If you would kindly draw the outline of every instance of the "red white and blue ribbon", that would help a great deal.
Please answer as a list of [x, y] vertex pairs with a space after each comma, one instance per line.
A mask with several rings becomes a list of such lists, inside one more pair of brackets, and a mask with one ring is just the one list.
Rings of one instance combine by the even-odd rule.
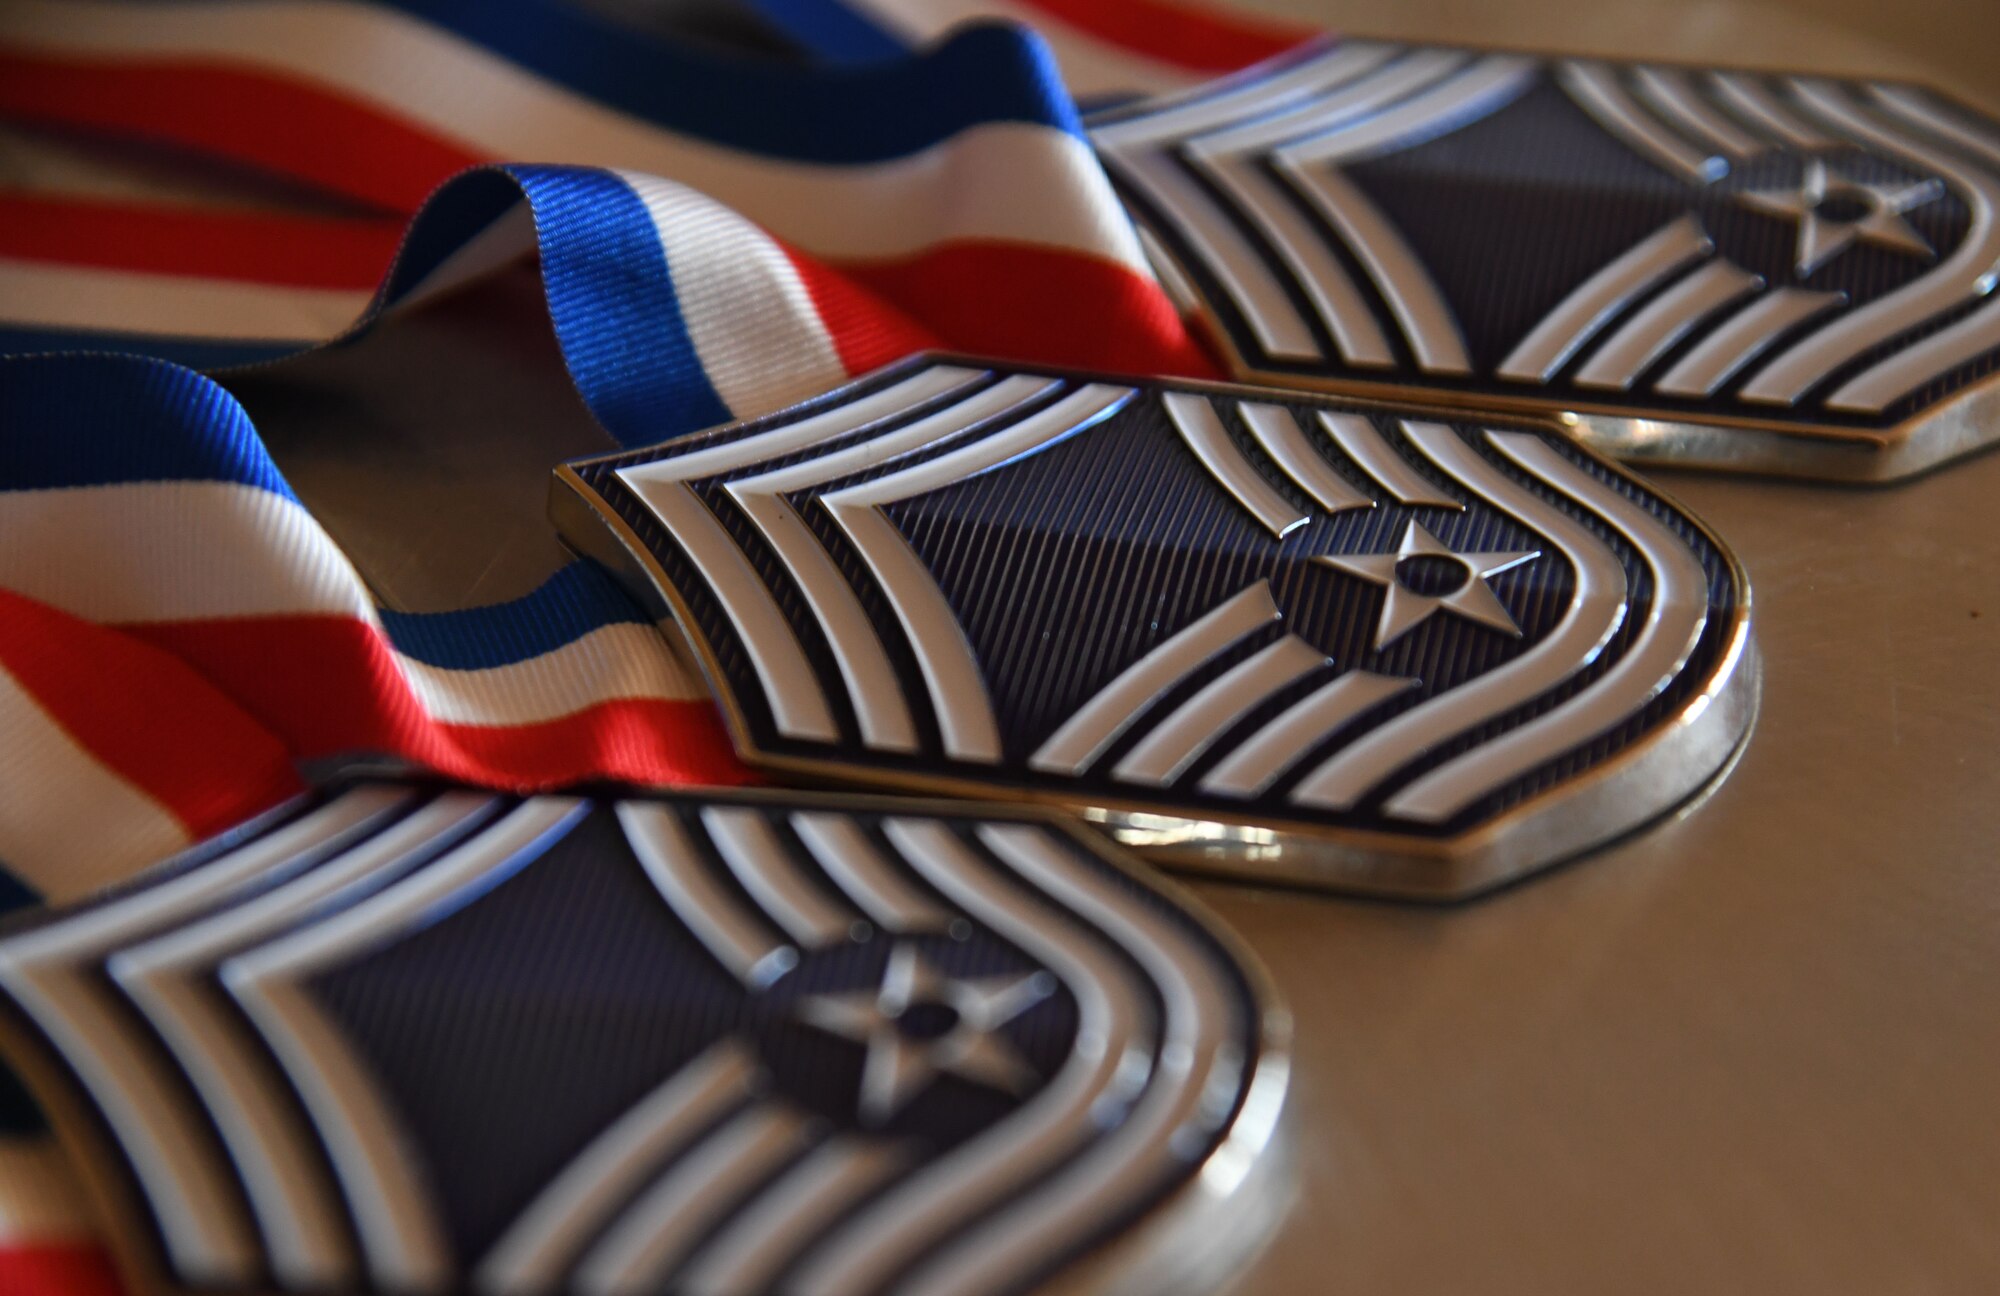
[[[142, 142], [273, 175], [340, 200], [349, 216], [198, 208], [40, 192], [0, 193], [0, 355], [0, 560], [0, 904], [76, 896], [243, 818], [300, 786], [299, 762], [354, 752], [388, 753], [469, 779], [523, 789], [605, 776], [668, 784], [743, 779], [703, 687], [634, 605], [596, 568], [576, 562], [512, 602], [411, 615], [378, 605], [367, 580], [287, 483], [224, 372], [369, 329], [471, 279], [531, 261], [538, 265], [555, 334], [583, 404], [614, 437], [633, 445], [768, 411], [927, 345], [1128, 372], [1207, 373], [1208, 364], [1144, 262], [1131, 227], [1087, 147], [1049, 47], [1016, 26], [945, 27], [976, 10], [1045, 21], [1071, 84], [1090, 94], [1173, 85], [1268, 52], [1285, 39], [1143, 0], [962, 5], [760, 3], [767, 19], [836, 67], [799, 70], [691, 53], [538, 0], [19, 0], [0, 9], [0, 118]], [[39, 1135], [7, 1136], [0, 1096], [0, 1290], [27, 1296], [116, 1290]]]
[[747, 0], [748, 6], [790, 38], [819, 57], [834, 62], [874, 62], [928, 46], [962, 24], [983, 20], [1011, 21], [1036, 29], [1052, 48], [1070, 93], [1086, 102], [1179, 90], [1276, 56], [1315, 33], [1270, 19], [1170, 0]]

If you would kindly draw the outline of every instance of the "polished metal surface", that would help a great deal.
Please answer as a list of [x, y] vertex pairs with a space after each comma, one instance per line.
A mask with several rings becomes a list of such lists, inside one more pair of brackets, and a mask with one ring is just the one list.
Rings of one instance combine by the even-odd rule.
[[[1622, 836], [1688, 799], [1727, 766], [1754, 713], [1757, 675], [1746, 580], [1703, 523], [1582, 451], [1552, 426], [1469, 426], [1323, 404], [1277, 391], [1154, 379], [1129, 387], [1069, 373], [1032, 413], [977, 393], [940, 413], [916, 405], [815, 453], [770, 473], [755, 447], [908, 388], [931, 369], [960, 373], [981, 361], [925, 353], [763, 418], [559, 467], [551, 488], [551, 519], [578, 551], [607, 564], [685, 633], [744, 761], [778, 778], [1041, 801], [1083, 811], [1155, 862], [1203, 873], [1423, 899], [1463, 899]], [[797, 588], [802, 569], [851, 583], [863, 566], [875, 577], [852, 595], [877, 601], [856, 632], [909, 647], [894, 680], [905, 698], [928, 694], [937, 729], [916, 748], [887, 750], [858, 723], [821, 738], [786, 722], [799, 700], [829, 697], [852, 672], [806, 656], [821, 598]], [[731, 509], [769, 491], [776, 475], [799, 512], [823, 514], [847, 541], [784, 573], [748, 550], [731, 560]], [[1458, 497], [1420, 520], [1362, 492], [1388, 459]], [[1319, 518], [1276, 483], [1309, 462], [1368, 507]], [[1329, 670], [1397, 676], [1375, 713], [1307, 698]], [[903, 451], [918, 429], [972, 405], [1007, 411], [914, 464]], [[1371, 454], [1352, 464], [1305, 439], [1303, 426], [1348, 427], [1366, 419]], [[1048, 386], [994, 362], [996, 388]], [[1302, 743], [1288, 712], [1338, 729]], [[749, 471], [753, 477], [702, 476], [683, 461]], [[1264, 762], [1283, 753], [1297, 760], [1276, 782]], [[1229, 766], [1240, 743], [1256, 755], [1245, 772]], [[783, 648], [801, 669], [776, 670]], [[828, 527], [801, 543], [829, 545]]]

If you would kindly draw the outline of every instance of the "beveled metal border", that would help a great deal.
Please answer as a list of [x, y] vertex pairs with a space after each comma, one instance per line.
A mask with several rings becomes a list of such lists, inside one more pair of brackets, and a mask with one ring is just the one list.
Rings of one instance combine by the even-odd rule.
[[[611, 568], [698, 661], [739, 757], [756, 768], [826, 786], [992, 801], [1005, 797], [1080, 813], [1163, 866], [1204, 874], [1414, 900], [1465, 900], [1613, 841], [1683, 803], [1725, 770], [1751, 731], [1760, 690], [1750, 631], [1751, 585], [1739, 558], [1706, 523], [1659, 487], [1583, 446], [1611, 472], [1659, 499], [1691, 523], [1724, 559], [1742, 596], [1723, 632], [1727, 642], [1703, 685], [1674, 716], [1582, 776], [1566, 780], [1458, 837], [1423, 837], [1240, 815], [1178, 820], [1157, 805], [1098, 796], [1072, 797], [1047, 789], [1013, 789], [947, 775], [913, 775], [835, 760], [767, 752], [759, 748], [711, 645], [695, 630], [691, 609], [645, 544], [579, 475], [577, 466], [625, 458], [629, 449], [558, 466], [551, 484], [550, 515], [560, 536], [580, 553]], [[1025, 363], [1021, 368], [1086, 381], [1156, 381], [1233, 399], [1272, 399], [1272, 390], [1239, 383], [1177, 378], [1141, 380]], [[1437, 408], [1400, 405], [1368, 397], [1341, 396], [1342, 401], [1372, 412], [1436, 418]], [[951, 352], [927, 352], [895, 363], [995, 363]], [[1557, 421], [1509, 416], [1503, 422], [1539, 428], [1581, 446]], [[665, 447], [710, 435], [707, 429], [661, 443]]]
[[[1294, 1019], [1267, 967], [1241, 938], [1185, 886], [1142, 865], [1100, 831], [1053, 807], [988, 800], [948, 800], [874, 794], [768, 788], [652, 788], [598, 781], [563, 793], [591, 799], [626, 798], [928, 818], [943, 817], [1028, 824], [1051, 830], [1148, 893], [1164, 899], [1234, 962], [1249, 996], [1256, 1045], [1228, 1131], [1180, 1184], [1106, 1238], [1059, 1262], [1035, 1287], [1062, 1296], [1194, 1296], [1220, 1286], [1275, 1235], [1296, 1190], [1296, 1167], [1278, 1136], [1288, 1119]], [[110, 1252], [119, 1280], [136, 1296], [215, 1296], [212, 1289], [186, 1287], [173, 1281], [155, 1238], [136, 1236], [132, 1224], [150, 1218], [141, 1193], [122, 1169], [118, 1145], [37, 1026], [0, 997], [0, 1060], [13, 1067], [48, 1118]], [[338, 785], [383, 779], [418, 788], [447, 789], [461, 785], [434, 775], [376, 771], [373, 762], [359, 759], [314, 789], [95, 894], [60, 907], [66, 912], [146, 887], [200, 864], [264, 824]], [[37, 907], [0, 918], [0, 937], [40, 923], [50, 911]]]
[[[1972, 381], [1908, 418], [1876, 427], [1749, 416], [1706, 416], [1694, 401], [1686, 408], [1642, 411], [1610, 401], [1536, 396], [1523, 391], [1466, 391], [1354, 375], [1316, 376], [1264, 369], [1243, 356], [1166, 241], [1160, 238], [1120, 192], [1120, 199], [1134, 225], [1143, 231], [1142, 250], [1181, 312], [1238, 383], [1345, 399], [1405, 404], [1466, 415], [1492, 411], [1562, 424], [1581, 443], [1620, 463], [1862, 485], [1896, 484], [2000, 443], [2000, 370]], [[1086, 135], [1100, 122], [1109, 125], [1155, 107], [1164, 108], [1261, 77], [1268, 66], [1288, 65], [1310, 47], [1329, 48], [1347, 40], [1484, 55], [1515, 55], [1551, 62], [1575, 58], [1615, 65], [1779, 77], [1815, 77], [1917, 90], [1980, 120], [1995, 121], [1993, 112], [1929, 83], [1899, 78], [1876, 81], [1858, 75], [1745, 64], [1591, 54], [1519, 45], [1422, 40], [1361, 32], [1344, 32], [1195, 86], [1113, 106], [1084, 119]]]

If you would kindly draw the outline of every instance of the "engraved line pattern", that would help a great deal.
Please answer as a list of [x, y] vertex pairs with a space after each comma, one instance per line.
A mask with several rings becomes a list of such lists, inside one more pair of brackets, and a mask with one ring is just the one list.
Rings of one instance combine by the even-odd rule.
[[1708, 140], [1698, 145], [1673, 132], [1623, 87], [1615, 69], [1600, 63], [1576, 60], [1563, 62], [1557, 70], [1557, 80], [1572, 98], [1610, 133], [1665, 170], [1695, 184], [1705, 185], [1728, 175], [1729, 159], [1707, 148]]
[[[1080, 1034], [1041, 1089], [941, 1153], [893, 1132], [837, 1128], [786, 1097], [763, 1050], [733, 1031], [697, 1050], [577, 1139], [476, 1254], [461, 1255], [434, 1142], [399, 1127], [401, 1090], [363, 1061], [366, 1036], [313, 986], [481, 905], [525, 871], [546, 883], [578, 860], [542, 857], [593, 815], [621, 826], [633, 857], [677, 915], [713, 927], [717, 920], [672, 898], [717, 893], [723, 874], [825, 886], [782, 824], [831, 843], [871, 840], [850, 812], [770, 804], [501, 797], [362, 783], [121, 898], [0, 940], [0, 969], [54, 986], [58, 969], [86, 981], [95, 959], [121, 963], [133, 985], [212, 974], [249, 1016], [232, 1028], [268, 1045], [284, 1076], [259, 1073], [277, 1111], [334, 1157], [331, 1176], [309, 1157], [296, 1172], [319, 1175], [357, 1226], [358, 1251], [342, 1229], [333, 1260], [394, 1291], [731, 1292], [748, 1290], [1006, 1292], [1129, 1218], [1164, 1186], [1185, 1178], [1237, 1123], [1256, 1060], [1242, 1054], [1257, 1011], [1236, 970], [1171, 903], [1109, 867], [1066, 833], [1037, 823], [893, 817], [879, 822], [890, 848], [871, 847], [863, 891], [958, 929], [969, 921], [1004, 939], [1068, 990]], [[772, 913], [755, 893], [741, 915], [772, 929], [796, 919], [799, 902]], [[138, 1041], [146, 1032], [134, 1019], [108, 1017], [92, 1038]], [[173, 1259], [175, 1281], [197, 1281], [213, 1268], [194, 1254]], [[224, 1182], [239, 1168], [217, 1149], [191, 1149]], [[668, 822], [683, 840], [663, 854]], [[704, 835], [717, 852], [685, 848]]]
[[1309, 521], [1309, 517], [1268, 484], [1237, 447], [1222, 424], [1210, 399], [1190, 393], [1170, 392], [1163, 397], [1164, 407], [1184, 442], [1214, 478], [1272, 535], [1280, 538]]
[[1068, 774], [1081, 774], [1132, 723], [1145, 703], [1172, 688], [1226, 648], [1281, 616], [1267, 581], [1260, 581], [1190, 623], [1123, 670], [1042, 744], [1028, 762], [1033, 768]]
[[[1603, 265], [1516, 342], [1493, 372], [1506, 381], [1703, 400], [1744, 379], [1726, 398], [1748, 404], [1876, 415], [2000, 347], [2000, 300], [1920, 337], [1924, 324], [1990, 294], [2000, 260], [2000, 133], [1948, 104], [1910, 88], [1576, 59], [1547, 61], [1372, 42], [1347, 44], [1253, 81], [1106, 114], [1091, 134], [1112, 174], [1130, 190], [1157, 243], [1207, 273], [1264, 357], [1277, 364], [1450, 375], [1472, 372], [1452, 309], [1402, 236], [1342, 165], [1412, 146], [1495, 112], [1547, 77], [1596, 123], [1639, 156], [1694, 187], [1708, 187], [1739, 163], [1782, 149], [1814, 153], [1849, 145], [1941, 179], [1971, 213], [1967, 233], [1942, 261], [1877, 299], [1852, 308], [1841, 294], [1755, 284], [1729, 295], [1723, 277], [1746, 284], [1748, 271], [1723, 264], [1697, 281], [1708, 309], [1647, 318], [1650, 334], [1625, 317], [1665, 282], [1714, 251], [1692, 213]], [[1562, 371], [1603, 334], [1614, 339], [1569, 378]], [[1688, 353], [1655, 382], [1647, 371], [1684, 342]], [[1859, 372], [1839, 372], [1863, 354], [1892, 347]], [[1723, 311], [1730, 297], [1755, 295], [1742, 310]]]
[[287, 864], [294, 870], [329, 852], [405, 806], [410, 799], [390, 789], [371, 789], [320, 808], [216, 860], [203, 869], [172, 880], [138, 898], [113, 903], [7, 942], [0, 950], [0, 982], [61, 1049], [127, 1152], [174, 1265], [210, 1281], [248, 1282], [257, 1262], [254, 1243], [219, 1172], [200, 1155], [196, 1133], [166, 1102], [167, 1085], [150, 1055], [115, 1025], [114, 1009], [74, 967], [78, 962], [191, 915], [276, 874]]
[[1114, 768], [1114, 776], [1125, 781], [1167, 785], [1179, 777], [1187, 767], [1218, 739], [1231, 721], [1312, 671], [1332, 664], [1329, 658], [1297, 637], [1287, 634], [1217, 677], [1158, 723]]
[[1309, 772], [1289, 793], [1295, 803], [1339, 809], [1347, 809], [1409, 762], [1452, 736], [1543, 694], [1590, 663], [1609, 640], [1627, 612], [1626, 573], [1609, 548], [1576, 522], [1548, 505], [1487, 462], [1445, 426], [1411, 422], [1404, 426], [1413, 443], [1448, 475], [1544, 537], [1571, 564], [1577, 580], [1562, 622], [1524, 654], [1464, 685], [1426, 700], [1345, 746]]
[[1440, 822], [1515, 777], [1575, 747], [1636, 713], [1677, 675], [1701, 636], [1708, 610], [1706, 574], [1687, 549], [1663, 524], [1532, 437], [1490, 431], [1486, 437], [1503, 455], [1546, 484], [1610, 521], [1635, 547], [1651, 573], [1653, 587], [1642, 628], [1616, 664], [1586, 688], [1548, 712], [1429, 771], [1390, 798], [1385, 807], [1390, 814], [1419, 821]]
[[1743, 296], [1760, 290], [1764, 280], [1725, 261], [1710, 261], [1680, 280], [1631, 316], [1579, 369], [1574, 380], [1579, 386], [1622, 390], [1631, 387], [1640, 374], [1707, 316]]
[[428, 912], [460, 893], [490, 885], [520, 869], [577, 823], [586, 804], [573, 798], [546, 798], [521, 805], [429, 866], [334, 916], [226, 961], [220, 967], [221, 980], [263, 1036], [320, 1131], [354, 1217], [370, 1277], [381, 1286], [399, 1289], [435, 1288], [451, 1281], [455, 1267], [425, 1189], [404, 1156], [405, 1135], [322, 1008], [301, 987], [314, 972], [380, 945], [423, 922]]
[[1645, 292], [1691, 262], [1709, 254], [1713, 247], [1695, 215], [1689, 214], [1672, 221], [1595, 273], [1563, 298], [1522, 339], [1496, 369], [1499, 376], [1520, 381], [1547, 382], [1578, 349]]

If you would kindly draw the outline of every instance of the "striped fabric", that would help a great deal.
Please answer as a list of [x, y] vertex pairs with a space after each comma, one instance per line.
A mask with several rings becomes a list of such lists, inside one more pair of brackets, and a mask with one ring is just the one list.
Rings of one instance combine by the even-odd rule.
[[930, 44], [967, 21], [1007, 20], [1036, 28], [1051, 46], [1069, 90], [1082, 101], [1097, 101], [1178, 90], [1275, 56], [1316, 33], [1241, 13], [1163, 0], [749, 0], [750, 7], [793, 39], [824, 58], [844, 63], [886, 59]]
[[[992, 354], [1135, 370], [1200, 363], [1087, 144], [1045, 44], [1016, 27], [973, 26], [913, 58], [848, 70], [802, 71], [700, 56], [614, 31], [536, 0], [357, 2], [350, 0], [193, 0], [162, 6], [120, 0], [23, 0], [0, 8], [0, 115], [118, 133], [253, 167], [355, 202], [408, 214], [446, 177], [477, 163], [530, 158], [665, 176], [725, 205], [797, 254], [835, 268], [885, 302], [926, 322], [945, 343]], [[86, 223], [0, 199], [0, 346], [58, 346], [65, 330], [162, 336], [175, 357], [209, 365], [260, 358], [324, 339], [353, 317], [373, 284], [363, 252], [383, 239], [382, 222], [262, 222], [183, 213], [174, 239], [144, 232], [150, 211], [99, 210]], [[167, 355], [127, 336], [122, 345]]]
[[[156, 145], [321, 193], [348, 216], [182, 207], [45, 192], [0, 192], [0, 535], [0, 906], [77, 896], [241, 820], [301, 787], [300, 762], [356, 753], [382, 753], [480, 782], [524, 790], [603, 776], [666, 784], [744, 780], [701, 683], [608, 576], [579, 561], [508, 603], [413, 615], [378, 605], [368, 579], [306, 507], [228, 386], [227, 371], [363, 332], [468, 282], [527, 261], [538, 266], [558, 344], [585, 407], [614, 438], [633, 445], [768, 411], [926, 346], [1126, 372], [1212, 372], [1141, 256], [1133, 231], [1087, 147], [1048, 46], [1017, 26], [945, 30], [963, 16], [1025, 16], [1047, 24], [1071, 82], [1088, 94], [1163, 87], [1262, 56], [1289, 38], [1137, 0], [921, 6], [869, 0], [871, 47], [830, 6], [769, 2], [765, 15], [835, 67], [798, 71], [692, 54], [539, 0], [17, 0], [0, 8], [0, 118]], [[116, 1279], [38, 1117], [0, 1081], [0, 1292], [21, 1296], [115, 1293]]]

